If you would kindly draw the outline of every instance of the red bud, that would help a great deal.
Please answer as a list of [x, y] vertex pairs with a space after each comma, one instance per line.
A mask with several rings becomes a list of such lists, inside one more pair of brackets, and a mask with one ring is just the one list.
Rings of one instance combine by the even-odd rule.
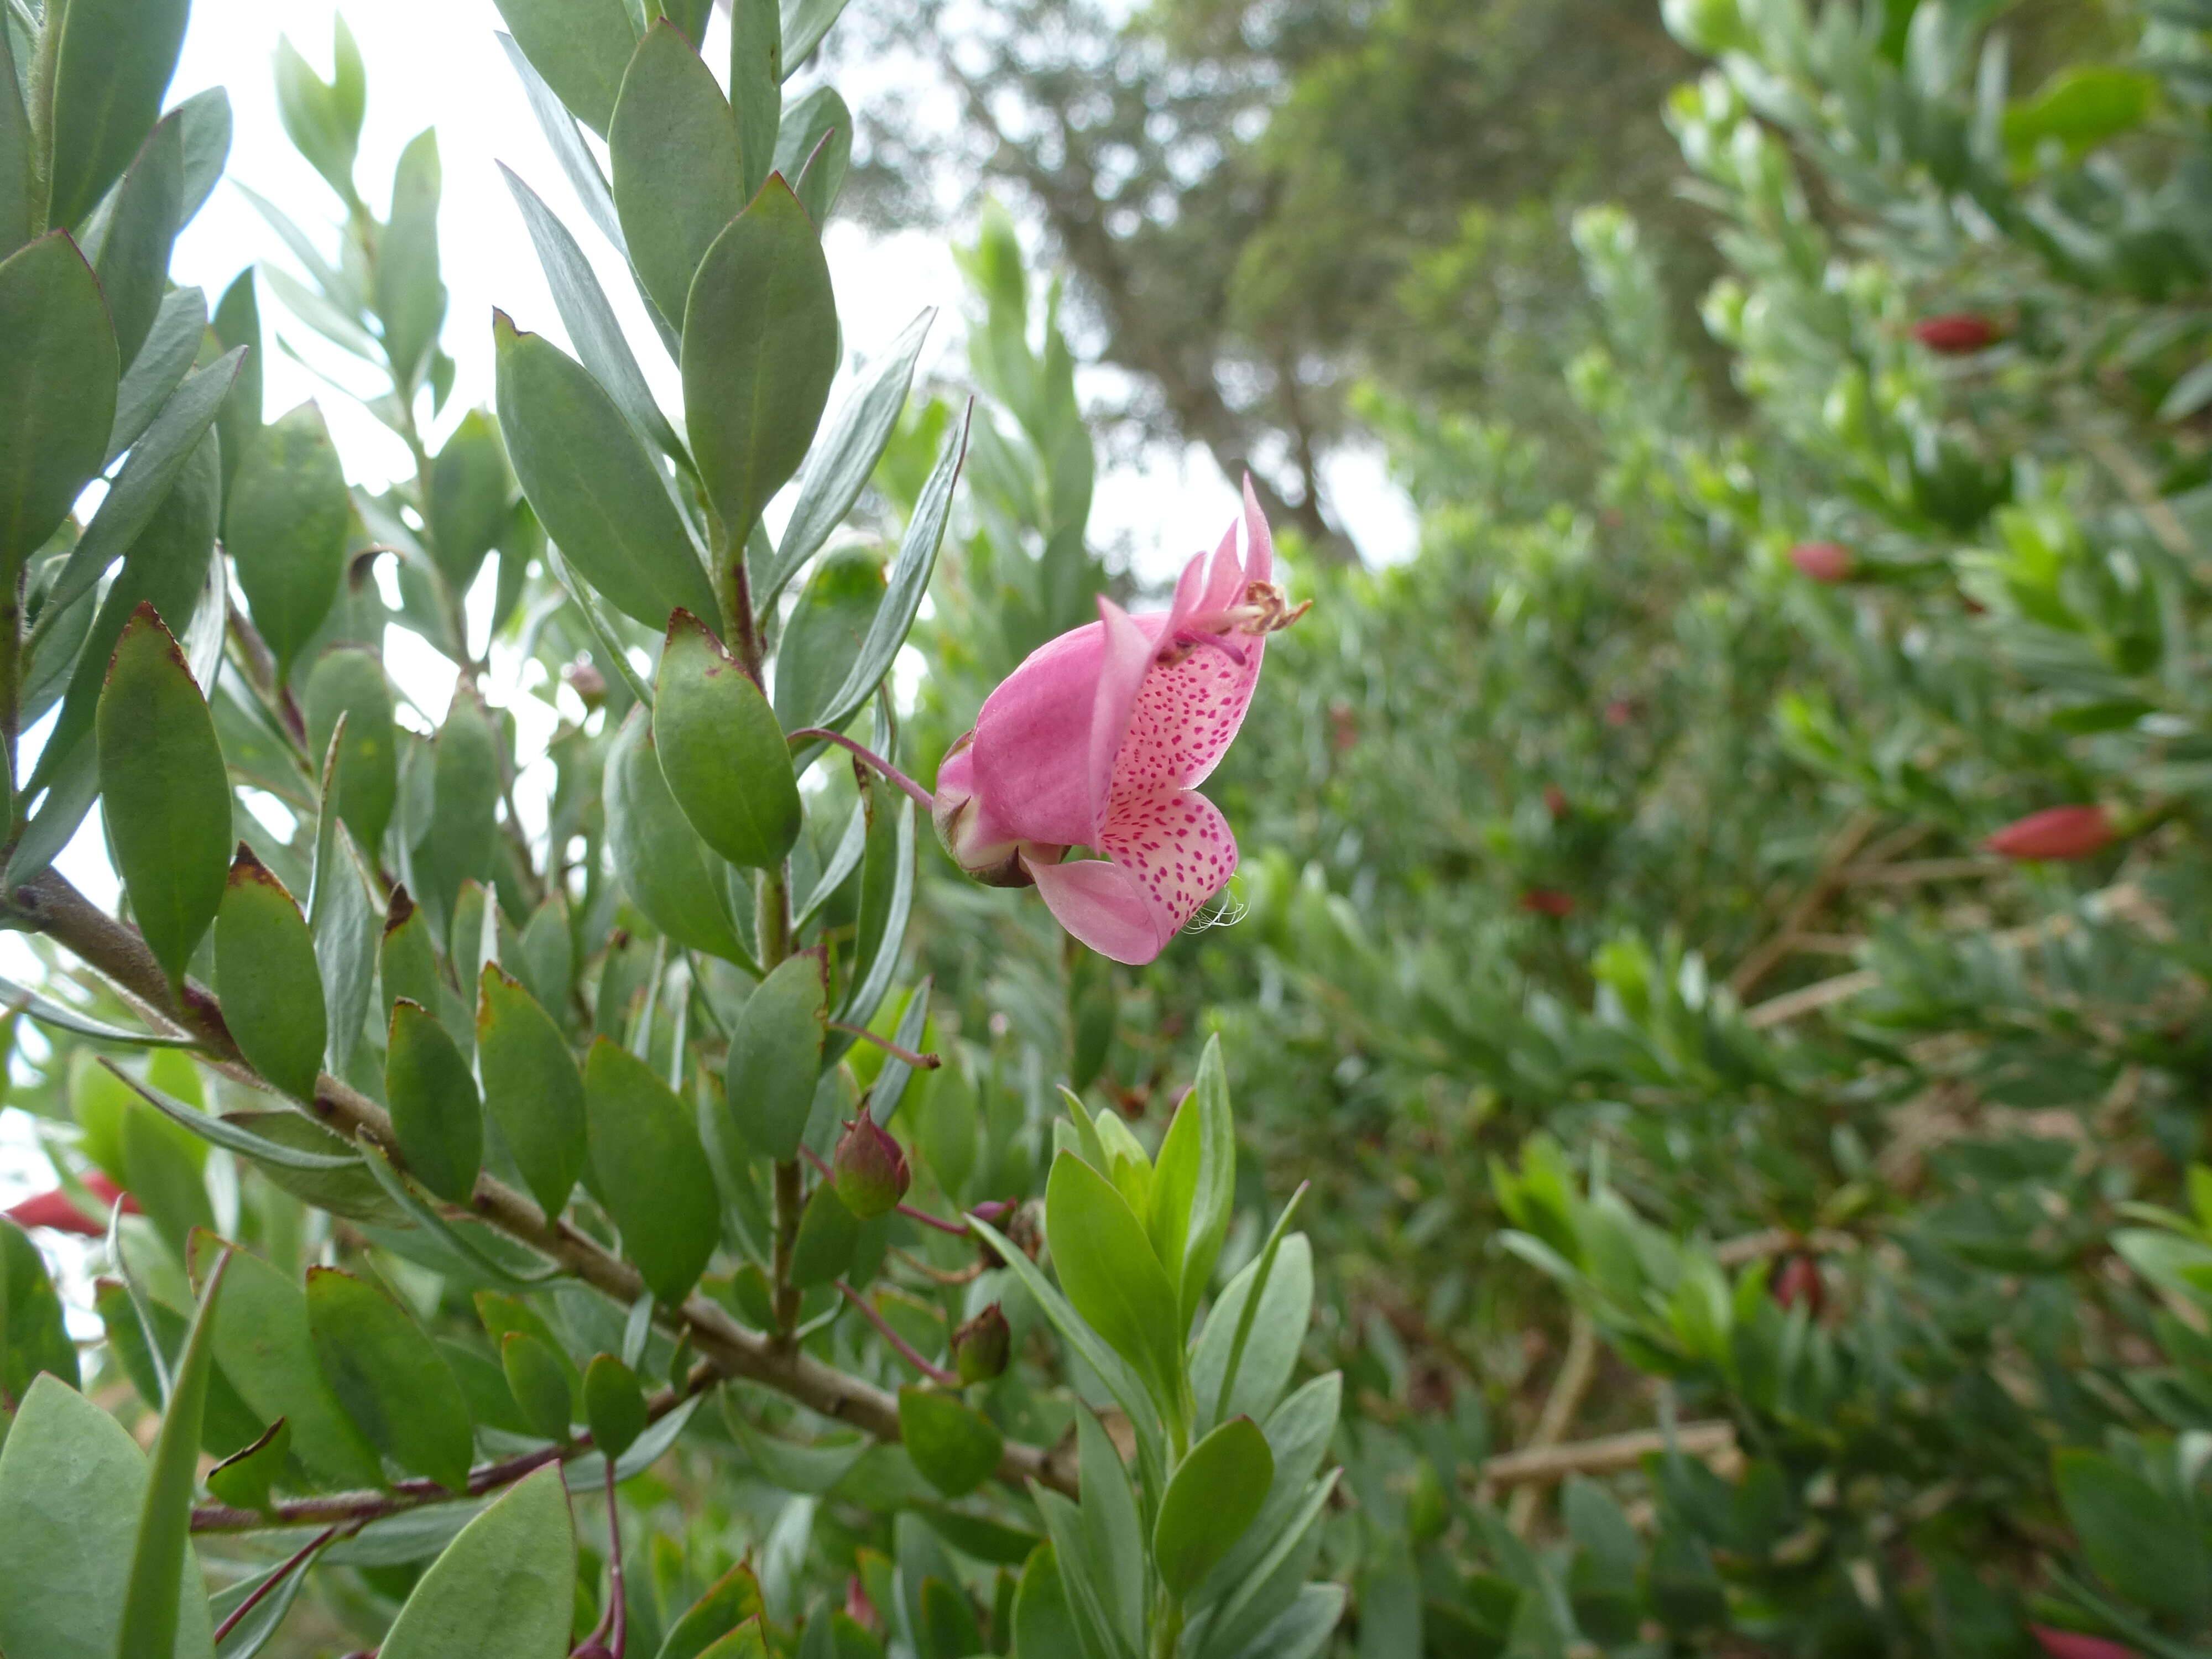
[[1986, 850], [2014, 860], [2071, 860], [2088, 857], [2116, 840], [2119, 832], [2104, 807], [2098, 805], [2072, 805], [2047, 809], [2022, 817], [1992, 834], [1982, 843]]
[[883, 1629], [881, 1617], [866, 1592], [860, 1577], [856, 1574], [849, 1576], [846, 1595], [845, 1611], [848, 1617], [865, 1630], [873, 1632]]
[[1797, 1253], [1788, 1257], [1771, 1281], [1771, 1293], [1775, 1302], [1786, 1310], [1803, 1303], [1811, 1316], [1818, 1318], [1825, 1303], [1825, 1283], [1814, 1257]]
[[1543, 790], [1544, 803], [1551, 817], [1556, 820], [1566, 816], [1570, 809], [1570, 803], [1564, 791], [1555, 784], [1547, 784]]
[[1522, 893], [1517, 902], [1522, 910], [1560, 919], [1571, 914], [1576, 907], [1576, 902], [1571, 895], [1555, 890], [1543, 889], [1531, 889]]
[[[105, 1235], [105, 1223], [87, 1215], [64, 1189], [58, 1188], [27, 1198], [3, 1213], [24, 1228], [40, 1228], [96, 1238]], [[136, 1200], [116, 1187], [103, 1173], [94, 1170], [83, 1176], [83, 1187], [99, 1202], [111, 1210], [118, 1199], [126, 1215], [142, 1213]]]
[[1996, 325], [1985, 316], [1970, 313], [1956, 313], [1926, 318], [1911, 326], [1912, 337], [1931, 351], [1946, 356], [1970, 355], [1986, 349], [2001, 337]]
[[1832, 541], [1816, 541], [1793, 545], [1788, 556], [1792, 564], [1808, 578], [1831, 586], [1848, 580], [1855, 562], [1850, 550]]
[[854, 1215], [864, 1220], [888, 1213], [902, 1200], [910, 1185], [910, 1176], [901, 1146], [865, 1113], [848, 1124], [832, 1157], [833, 1182], [837, 1194]]
[[1620, 698], [1608, 702], [1603, 711], [1603, 717], [1607, 725], [1616, 727], [1625, 726], [1632, 722], [1638, 714], [1638, 704], [1632, 699]]
[[2136, 1650], [2110, 1639], [2031, 1623], [2028, 1629], [2051, 1659], [2141, 1659]]
[[963, 1385], [994, 1380], [1006, 1370], [1011, 1354], [1011, 1331], [999, 1303], [994, 1302], [954, 1331], [951, 1344], [955, 1370]]

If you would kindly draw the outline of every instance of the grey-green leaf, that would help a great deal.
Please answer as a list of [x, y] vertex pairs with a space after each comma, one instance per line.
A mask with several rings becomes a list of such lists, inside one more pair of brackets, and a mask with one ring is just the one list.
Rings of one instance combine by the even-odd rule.
[[477, 1028], [478, 1066], [483, 1079], [485, 1105], [530, 1189], [549, 1218], [560, 1215], [588, 1154], [582, 1079], [560, 1026], [528, 992], [493, 963], [482, 968]]
[[623, 0], [497, 0], [498, 8], [520, 51], [569, 111], [604, 138], [608, 135], [623, 76], [637, 38], [637, 26]]
[[466, 1491], [473, 1439], [470, 1413], [459, 1383], [428, 1336], [389, 1295], [365, 1279], [335, 1269], [312, 1267], [307, 1274], [306, 1301], [315, 1352], [333, 1393], [370, 1443], [404, 1468], [428, 1477], [456, 1493]]
[[1249, 1418], [1238, 1416], [1224, 1423], [1195, 1444], [1173, 1474], [1160, 1504], [1153, 1531], [1153, 1559], [1170, 1594], [1179, 1599], [1188, 1595], [1249, 1529], [1266, 1498], [1273, 1478], [1273, 1457], [1266, 1437]]
[[750, 961], [727, 914], [715, 867], [720, 861], [684, 817], [669, 792], [653, 742], [648, 708], [634, 708], [610, 746], [604, 782], [608, 839], [616, 871], [631, 897], [649, 921], [675, 942], [734, 962]]
[[725, 1093], [734, 1127], [741, 1141], [780, 1161], [795, 1158], [811, 1112], [820, 1073], [826, 1023], [825, 989], [823, 959], [815, 952], [799, 952], [777, 966], [748, 998], [730, 1045]]
[[311, 756], [325, 757], [342, 717], [345, 735], [337, 750], [334, 792], [335, 811], [372, 858], [379, 852], [397, 799], [398, 740], [393, 696], [380, 657], [363, 647], [343, 647], [324, 653], [306, 680], [303, 702]]
[[48, 222], [58, 227], [76, 225], [123, 172], [155, 124], [179, 55], [190, 0], [74, 0], [64, 10], [53, 71], [52, 173]]
[[183, 221], [185, 180], [182, 132], [179, 117], [173, 114], [155, 125], [125, 173], [105, 221], [95, 269], [114, 324], [120, 362], [131, 364], [149, 334], [165, 292], [171, 250]]
[[470, 1522], [418, 1582], [380, 1648], [380, 1659], [543, 1659], [566, 1651], [574, 1605], [575, 1543], [569, 1509], [558, 1468], [546, 1468], [530, 1475]]
[[498, 429], [485, 410], [473, 410], [465, 415], [432, 463], [428, 518], [432, 558], [454, 594], [465, 593], [484, 559], [507, 528], [512, 490], [511, 476]]
[[115, 414], [120, 362], [112, 327], [94, 272], [67, 235], [56, 231], [17, 250], [0, 264], [0, 338], [10, 342], [8, 374], [0, 377], [0, 573], [9, 576], [58, 528], [83, 486], [100, 471]]
[[386, 1070], [386, 1091], [395, 1134], [409, 1170], [430, 1192], [454, 1204], [465, 1204], [472, 1192], [483, 1158], [482, 1105], [466, 1060], [443, 1027], [422, 1006], [404, 998], [394, 1004], [391, 1020]]
[[247, 1060], [281, 1091], [301, 1101], [313, 1100], [326, 1045], [327, 1018], [314, 939], [291, 895], [242, 842], [238, 848], [216, 922], [216, 987], [228, 1026]]
[[715, 240], [697, 269], [684, 312], [682, 365], [687, 428], [698, 472], [727, 530], [730, 546], [742, 546], [774, 493], [793, 475], [811, 445], [838, 364], [838, 325], [830, 274], [816, 229], [787, 185], [772, 176], [752, 202]]
[[608, 135], [614, 197], [633, 264], [647, 295], [671, 324], [682, 324], [691, 283], [709, 246], [745, 206], [737, 118], [695, 46], [664, 17], [649, 27], [629, 61]]
[[812, 574], [787, 619], [779, 641], [775, 678], [775, 710], [780, 724], [789, 732], [816, 726], [852, 670], [887, 590], [881, 556], [871, 548], [856, 546], [824, 558]]
[[795, 843], [803, 817], [797, 782], [783, 734], [760, 688], [696, 617], [681, 611], [671, 618], [656, 685], [652, 730], [664, 777], [678, 806], [707, 844], [730, 862], [743, 867], [769, 868], [781, 861]]
[[434, 130], [425, 130], [407, 144], [397, 166], [389, 222], [380, 240], [373, 301], [383, 327], [384, 351], [397, 379], [408, 390], [417, 385], [446, 315], [447, 295], [440, 276], [436, 221], [441, 187], [441, 173]]
[[712, 1255], [720, 1228], [720, 1199], [690, 1111], [650, 1066], [604, 1036], [592, 1044], [584, 1072], [591, 1164], [605, 1206], [622, 1231], [623, 1249], [658, 1300], [671, 1306], [684, 1300]]
[[350, 507], [343, 471], [319, 409], [312, 402], [301, 404], [264, 428], [239, 462], [225, 515], [225, 539], [253, 619], [287, 675], [296, 655], [318, 630], [337, 596], [344, 569]]
[[623, 411], [588, 372], [539, 336], [517, 332], [504, 314], [495, 313], [499, 410], [513, 465], [526, 496], [550, 538], [581, 575], [616, 608], [648, 627], [661, 629], [676, 608], [712, 617], [717, 609], [714, 587], [665, 488]]

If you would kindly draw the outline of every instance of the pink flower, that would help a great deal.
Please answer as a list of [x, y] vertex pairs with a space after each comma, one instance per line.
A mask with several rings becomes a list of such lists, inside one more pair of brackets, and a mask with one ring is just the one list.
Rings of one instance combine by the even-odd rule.
[[1982, 843], [1987, 850], [2014, 860], [2071, 860], [2088, 857], [2116, 839], [2118, 832], [2104, 806], [2094, 805], [2073, 805], [2051, 808], [2024, 817], [1993, 833]]
[[1971, 312], [1933, 316], [1915, 323], [1911, 331], [1914, 338], [1931, 351], [1946, 356], [1969, 355], [1986, 349], [2000, 337], [1998, 326], [1988, 318]]
[[[1237, 868], [1237, 847], [1223, 814], [1194, 789], [1216, 767], [1242, 724], [1261, 670], [1267, 635], [1302, 615], [1273, 582], [1272, 536], [1247, 479], [1244, 557], [1239, 561], [1234, 523], [1213, 554], [1194, 556], [1183, 571], [1169, 611], [1131, 615], [1102, 597], [1099, 619], [1042, 645], [984, 701], [974, 731], [954, 744], [939, 769], [933, 817], [945, 848], [965, 872], [994, 885], [1036, 885], [1050, 912], [1072, 935], [1106, 957], [1133, 965], [1151, 962]], [[1076, 847], [1103, 857], [1062, 860]]]
[[1797, 544], [1790, 550], [1789, 559], [1802, 574], [1816, 581], [1831, 585], [1843, 582], [1849, 578], [1854, 563], [1850, 550], [1832, 541], [1818, 541]]
[[2135, 1650], [2108, 1639], [2045, 1626], [2031, 1624], [2029, 1629], [2051, 1659], [2140, 1659]]

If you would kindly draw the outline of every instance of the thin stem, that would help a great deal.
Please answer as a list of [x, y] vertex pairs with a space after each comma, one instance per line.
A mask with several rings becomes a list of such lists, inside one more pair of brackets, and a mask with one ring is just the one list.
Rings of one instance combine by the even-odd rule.
[[933, 1053], [920, 1053], [904, 1047], [867, 1028], [834, 1019], [829, 1022], [830, 1028], [844, 1033], [867, 1042], [916, 1069], [933, 1070], [940, 1068], [942, 1057]]
[[836, 1281], [836, 1289], [860, 1311], [900, 1355], [919, 1372], [939, 1384], [957, 1388], [961, 1381], [956, 1374], [935, 1366], [920, 1355], [867, 1301], [842, 1279]]
[[610, 1540], [610, 1607], [601, 1622], [601, 1631], [609, 1633], [608, 1646], [613, 1659], [623, 1659], [627, 1631], [626, 1592], [615, 1476], [615, 1459], [610, 1458], [605, 1461], [605, 1480]]
[[217, 1647], [259, 1602], [282, 1584], [338, 1534], [342, 1526], [332, 1524], [289, 1559], [217, 1626], [212, 1638]]
[[926, 811], [933, 811], [935, 804], [933, 794], [887, 761], [863, 745], [841, 733], [819, 727], [799, 728], [787, 734], [787, 741], [793, 744], [806, 739], [822, 740], [841, 746], [906, 793]]
[[779, 1341], [789, 1343], [798, 1323], [801, 1298], [799, 1289], [790, 1279], [796, 1239], [803, 1208], [803, 1180], [801, 1169], [796, 1159], [776, 1163], [775, 1172], [772, 1268], [774, 1290], [773, 1303]]

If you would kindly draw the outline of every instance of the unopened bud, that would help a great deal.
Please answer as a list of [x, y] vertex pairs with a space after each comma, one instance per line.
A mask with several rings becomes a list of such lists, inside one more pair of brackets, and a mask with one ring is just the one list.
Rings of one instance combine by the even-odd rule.
[[1788, 556], [1790, 562], [1802, 574], [1814, 580], [1830, 585], [1839, 584], [1850, 578], [1855, 560], [1850, 550], [1832, 541], [1814, 541], [1792, 546]]
[[2050, 808], [2021, 818], [1990, 835], [1983, 844], [1987, 850], [2014, 861], [2078, 860], [2092, 855], [2118, 838], [2119, 831], [2103, 805], [2073, 805]]
[[1564, 818], [1569, 812], [1571, 805], [1565, 793], [1556, 784], [1547, 784], [1543, 791], [1543, 799], [1547, 812], [1555, 820]]
[[991, 1381], [1005, 1372], [1011, 1353], [1011, 1332], [999, 1304], [994, 1302], [954, 1330], [951, 1346], [956, 1371], [963, 1385]]
[[888, 1213], [903, 1199], [911, 1180], [901, 1146], [865, 1113], [848, 1124], [836, 1147], [832, 1162], [832, 1177], [836, 1194], [854, 1216], [864, 1220]]
[[608, 684], [600, 671], [592, 664], [580, 661], [570, 665], [563, 672], [563, 677], [588, 710], [595, 708], [605, 702]]
[[1572, 896], [1557, 890], [1531, 889], [1522, 893], [1518, 901], [1519, 908], [1525, 911], [1555, 918], [1563, 918], [1571, 914], [1577, 905]]
[[883, 1627], [881, 1617], [868, 1595], [859, 1574], [848, 1576], [844, 1611], [848, 1618], [870, 1633], [879, 1632]]
[[981, 806], [975, 792], [972, 748], [975, 734], [972, 730], [955, 741], [939, 765], [933, 798], [933, 823], [945, 853], [967, 874], [984, 885], [1019, 888], [1035, 884], [1019, 856], [1018, 841], [994, 837], [983, 827]]
[[[1043, 1240], [1036, 1208], [1015, 1199], [991, 1200], [975, 1206], [973, 1213], [1001, 1231], [1006, 1238], [1032, 1260], [1038, 1255]], [[988, 1268], [994, 1269], [1006, 1266], [1003, 1257], [989, 1243], [979, 1243], [981, 1258]]]
[[1805, 1254], [1794, 1254], [1786, 1258], [1771, 1282], [1771, 1293], [1775, 1303], [1786, 1310], [1802, 1304], [1810, 1316], [1817, 1319], [1825, 1304], [1825, 1284], [1816, 1259]]
[[1985, 349], [2000, 338], [1998, 326], [1989, 318], [1970, 312], [1927, 317], [1911, 326], [1912, 337], [1925, 348], [1940, 355], [1953, 356], [1970, 355]]

